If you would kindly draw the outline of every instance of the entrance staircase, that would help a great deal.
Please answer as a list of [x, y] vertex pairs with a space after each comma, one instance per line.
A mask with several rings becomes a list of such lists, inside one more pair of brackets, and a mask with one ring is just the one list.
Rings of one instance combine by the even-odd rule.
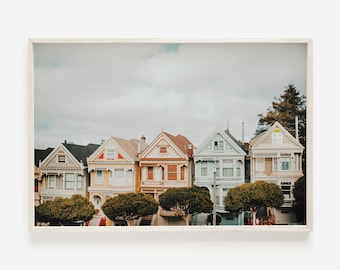
[[147, 215], [149, 216], [142, 217], [142, 218], [139, 225], [142, 226], [151, 226], [152, 224], [153, 215]]

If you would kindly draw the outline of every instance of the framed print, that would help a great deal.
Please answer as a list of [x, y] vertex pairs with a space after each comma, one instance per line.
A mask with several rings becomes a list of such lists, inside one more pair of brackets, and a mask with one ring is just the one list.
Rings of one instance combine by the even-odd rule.
[[190, 230], [207, 231], [292, 231], [311, 232], [313, 222], [312, 191], [312, 39], [228, 39], [214, 40], [138, 39], [124, 40], [102, 39], [29, 39], [29, 116], [30, 120], [29, 145], [29, 206], [31, 219], [29, 223], [31, 231], [154, 231]]

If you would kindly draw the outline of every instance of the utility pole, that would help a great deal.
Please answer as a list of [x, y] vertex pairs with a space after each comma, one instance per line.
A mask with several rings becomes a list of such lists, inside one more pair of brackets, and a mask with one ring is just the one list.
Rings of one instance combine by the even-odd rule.
[[216, 167], [215, 165], [213, 176], [213, 225], [216, 226]]

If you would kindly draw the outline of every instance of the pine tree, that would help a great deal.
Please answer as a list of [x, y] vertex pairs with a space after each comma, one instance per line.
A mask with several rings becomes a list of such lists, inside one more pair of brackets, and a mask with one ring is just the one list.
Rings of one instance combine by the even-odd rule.
[[273, 98], [276, 100], [272, 102], [272, 107], [268, 107], [266, 116], [258, 114], [259, 118], [258, 125], [255, 135], [257, 135], [268, 129], [271, 125], [277, 121], [282, 125], [295, 137], [296, 135], [295, 124], [296, 126], [296, 117], [298, 117], [298, 137], [299, 141], [305, 148], [303, 155], [303, 171], [306, 175], [306, 132], [307, 125], [306, 120], [306, 97], [300, 94], [299, 92], [293, 84], [289, 84], [285, 89], [282, 95], [278, 98]]
[[293, 84], [289, 84], [285, 89], [283, 94], [278, 98], [273, 98], [276, 100], [272, 102], [272, 107], [269, 107], [265, 116], [263, 114], [259, 114], [259, 120], [257, 129], [255, 133], [257, 135], [266, 130], [272, 124], [277, 121], [282, 125], [295, 137], [296, 133], [295, 128], [296, 121], [296, 117], [298, 117], [298, 128], [299, 140], [302, 145], [306, 146], [306, 97], [298, 92], [296, 88]]

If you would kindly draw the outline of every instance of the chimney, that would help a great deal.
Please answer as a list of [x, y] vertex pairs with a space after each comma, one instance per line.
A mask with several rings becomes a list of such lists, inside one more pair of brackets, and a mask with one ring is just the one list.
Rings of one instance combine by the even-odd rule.
[[141, 142], [144, 142], [145, 144], [146, 139], [144, 135], [142, 135], [140, 139], [139, 141], [138, 139], [138, 149], [137, 150], [139, 154], [140, 152], [141, 154], [142, 150]]

